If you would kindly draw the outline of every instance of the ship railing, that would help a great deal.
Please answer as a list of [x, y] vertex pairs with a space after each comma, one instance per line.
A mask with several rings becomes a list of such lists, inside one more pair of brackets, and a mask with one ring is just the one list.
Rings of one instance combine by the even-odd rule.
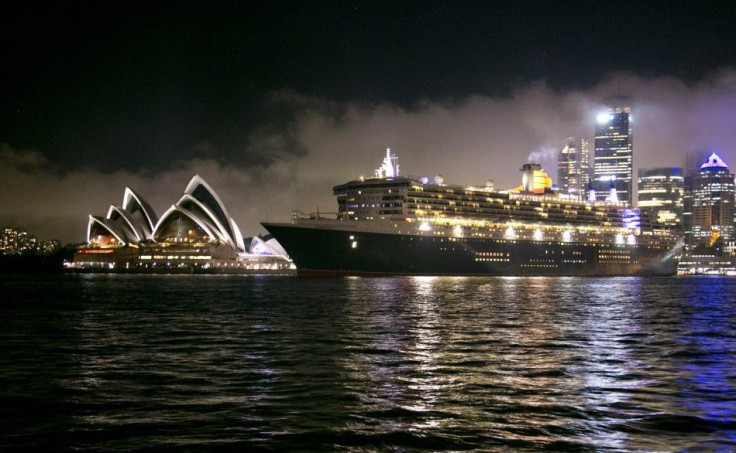
[[292, 220], [331, 220], [338, 219], [344, 214], [337, 212], [328, 212], [319, 211], [315, 212], [306, 213], [300, 212], [292, 212]]

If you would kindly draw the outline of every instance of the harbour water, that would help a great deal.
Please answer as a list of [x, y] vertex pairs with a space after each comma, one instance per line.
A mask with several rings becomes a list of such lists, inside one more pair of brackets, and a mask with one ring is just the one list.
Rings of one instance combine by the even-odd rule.
[[129, 451], [138, 449], [175, 451], [236, 449], [341, 451], [346, 450], [582, 450], [621, 451], [734, 450], [736, 441], [736, 279], [700, 277], [644, 278], [375, 278], [310, 279], [293, 277], [124, 275], [0, 276], [2, 315], [0, 319], [0, 451], [27, 450]]

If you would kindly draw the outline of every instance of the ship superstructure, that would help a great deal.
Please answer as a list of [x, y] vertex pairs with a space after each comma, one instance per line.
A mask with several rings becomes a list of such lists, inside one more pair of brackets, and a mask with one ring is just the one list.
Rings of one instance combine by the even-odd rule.
[[623, 203], [609, 201], [587, 202], [555, 192], [547, 175], [538, 164], [525, 164], [522, 169], [522, 186], [510, 191], [496, 191], [491, 184], [480, 186], [446, 185], [440, 175], [433, 179], [399, 176], [397, 159], [388, 151], [375, 177], [351, 181], [333, 188], [339, 209], [333, 219], [317, 215], [295, 218], [291, 224], [263, 223], [286, 249], [301, 274], [347, 274], [508, 275], [613, 275], [672, 274], [676, 271], [678, 238], [671, 230], [655, 229], [639, 212]]

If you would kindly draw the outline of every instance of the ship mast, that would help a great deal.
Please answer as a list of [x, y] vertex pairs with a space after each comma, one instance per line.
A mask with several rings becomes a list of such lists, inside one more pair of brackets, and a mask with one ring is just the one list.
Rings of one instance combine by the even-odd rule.
[[375, 176], [378, 178], [393, 178], [399, 176], [399, 172], [398, 157], [391, 153], [391, 148], [386, 148], [386, 155], [383, 160], [381, 166], [375, 170]]

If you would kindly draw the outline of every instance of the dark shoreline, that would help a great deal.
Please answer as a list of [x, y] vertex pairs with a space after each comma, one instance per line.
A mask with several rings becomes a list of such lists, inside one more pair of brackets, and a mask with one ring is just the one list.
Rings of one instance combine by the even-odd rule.
[[65, 254], [61, 252], [48, 255], [35, 255], [31, 254], [13, 255], [0, 255], [0, 272], [5, 273], [60, 273], [64, 271], [63, 266], [63, 262], [66, 258]]

